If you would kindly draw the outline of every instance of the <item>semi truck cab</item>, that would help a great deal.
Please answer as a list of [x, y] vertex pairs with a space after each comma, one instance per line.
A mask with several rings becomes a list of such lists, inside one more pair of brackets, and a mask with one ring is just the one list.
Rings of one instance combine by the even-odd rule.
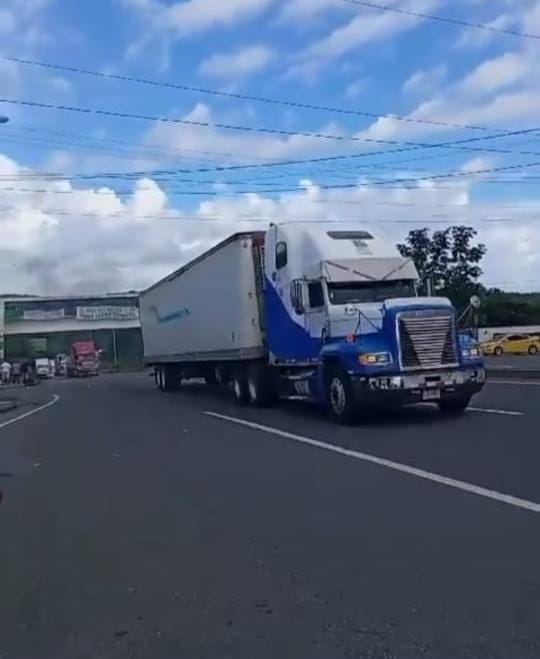
[[326, 403], [338, 421], [348, 422], [364, 406], [435, 402], [445, 411], [458, 412], [466, 409], [473, 394], [482, 388], [486, 377], [480, 350], [471, 338], [458, 332], [456, 311], [448, 299], [439, 297], [418, 297], [417, 292], [418, 273], [412, 260], [403, 258], [394, 246], [384, 242], [356, 224], [326, 223], [316, 224], [299, 222], [271, 226], [265, 237], [264, 327], [270, 366], [279, 372], [279, 386], [290, 396], [302, 396]]

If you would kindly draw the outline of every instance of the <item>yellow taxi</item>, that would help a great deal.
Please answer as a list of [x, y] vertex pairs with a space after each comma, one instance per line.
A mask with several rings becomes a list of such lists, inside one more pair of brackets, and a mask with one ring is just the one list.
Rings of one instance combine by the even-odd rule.
[[482, 342], [481, 348], [484, 355], [494, 355], [499, 356], [505, 354], [522, 354], [527, 353], [531, 355], [535, 355], [540, 352], [540, 337], [526, 334], [510, 334], [488, 341]]

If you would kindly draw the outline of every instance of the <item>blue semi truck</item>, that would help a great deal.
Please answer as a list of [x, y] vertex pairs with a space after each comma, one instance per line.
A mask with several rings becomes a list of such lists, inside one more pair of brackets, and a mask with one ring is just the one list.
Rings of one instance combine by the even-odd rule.
[[481, 353], [473, 339], [458, 331], [456, 311], [447, 298], [417, 296], [418, 274], [412, 260], [401, 257], [396, 248], [353, 223], [289, 223], [270, 225], [267, 231], [236, 233], [140, 294], [141, 321], [146, 363], [154, 368], [156, 386], [167, 392], [180, 388], [184, 380], [203, 376], [209, 385], [229, 384], [238, 402], [260, 406], [277, 402], [281, 398], [310, 400], [324, 405], [338, 422], [347, 423], [371, 409], [417, 403], [435, 403], [445, 412], [462, 413], [486, 382]]

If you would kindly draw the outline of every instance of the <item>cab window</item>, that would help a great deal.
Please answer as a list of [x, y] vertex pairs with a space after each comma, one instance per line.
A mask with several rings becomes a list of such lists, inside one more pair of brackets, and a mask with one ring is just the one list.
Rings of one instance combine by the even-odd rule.
[[278, 242], [276, 245], [276, 256], [275, 254], [276, 269], [280, 269], [286, 266], [288, 261], [287, 250], [287, 244], [284, 242]]
[[325, 304], [322, 283], [319, 281], [315, 282], [310, 282], [308, 285], [308, 295], [310, 309], [322, 307]]

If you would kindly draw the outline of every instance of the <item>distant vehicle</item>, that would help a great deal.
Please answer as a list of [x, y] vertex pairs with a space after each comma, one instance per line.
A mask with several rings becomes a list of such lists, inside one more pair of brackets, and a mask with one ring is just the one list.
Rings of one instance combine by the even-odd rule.
[[500, 356], [504, 354], [523, 354], [536, 355], [540, 350], [540, 337], [536, 335], [516, 334], [510, 334], [490, 341], [482, 342], [481, 348], [484, 355], [491, 355]]
[[63, 377], [67, 377], [67, 367], [68, 359], [67, 355], [61, 353], [56, 355], [55, 362], [55, 370], [56, 376]]
[[94, 376], [99, 374], [100, 362], [99, 354], [93, 341], [76, 341], [71, 346], [71, 352], [67, 362], [67, 373], [68, 377], [81, 377]]
[[35, 371], [38, 377], [42, 379], [45, 379], [49, 377], [49, 359], [45, 357], [46, 358], [35, 358]]
[[263, 406], [279, 398], [304, 399], [324, 404], [339, 423], [347, 423], [375, 406], [386, 407], [423, 402], [436, 402], [443, 411], [462, 412], [468, 407], [472, 396], [483, 388], [485, 376], [480, 350], [472, 337], [458, 334], [456, 311], [447, 298], [416, 296], [418, 274], [412, 260], [401, 257], [397, 250], [352, 223], [307, 224], [298, 222], [271, 226], [267, 232], [238, 233], [232, 236], [140, 294], [141, 321], [146, 365], [153, 366], [156, 384], [163, 391], [177, 390], [183, 378], [204, 377], [208, 384], [231, 383], [237, 402]]

